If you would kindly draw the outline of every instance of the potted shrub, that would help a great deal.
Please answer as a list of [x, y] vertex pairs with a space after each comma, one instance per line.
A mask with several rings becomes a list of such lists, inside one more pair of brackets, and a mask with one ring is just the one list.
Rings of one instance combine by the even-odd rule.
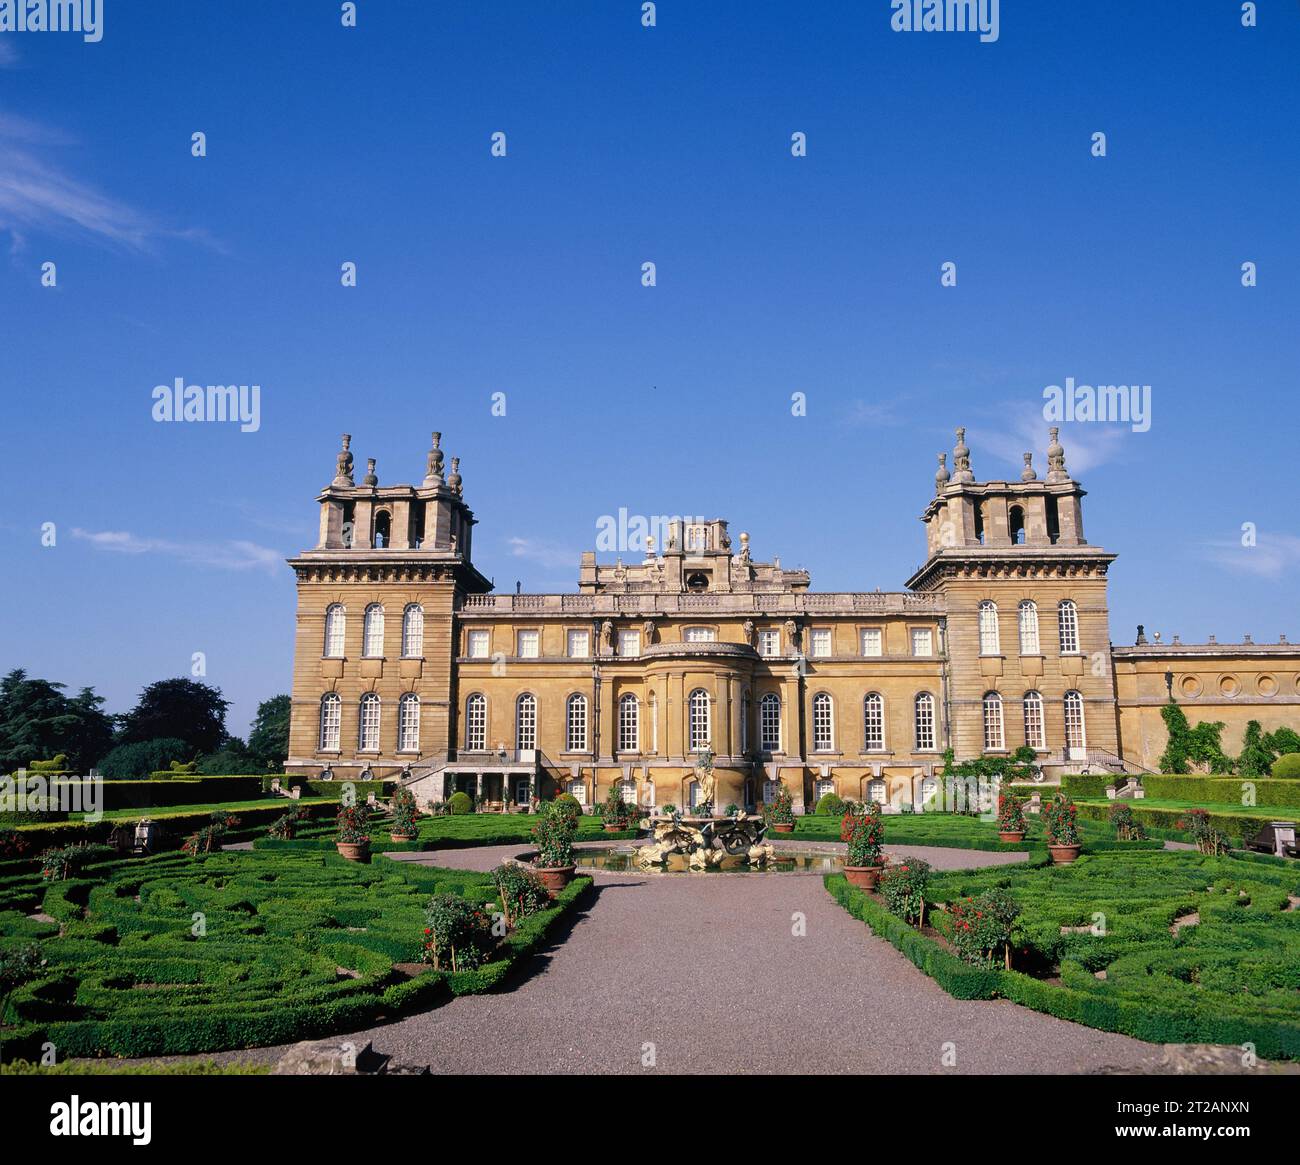
[[994, 887], [975, 897], [968, 897], [948, 904], [944, 917], [943, 928], [948, 938], [965, 962], [990, 966], [1001, 947], [1004, 967], [1011, 969], [1010, 942], [1013, 925], [1020, 912], [1020, 906], [1008, 890], [1002, 887]]
[[795, 820], [792, 797], [785, 785], [781, 784], [778, 788], [775, 797], [771, 803], [765, 806], [764, 815], [769, 826], [777, 833], [792, 833], [795, 828]]
[[603, 831], [608, 832], [616, 832], [625, 830], [628, 826], [628, 807], [622, 797], [621, 782], [616, 780], [611, 783], [604, 805], [602, 814], [603, 822]]
[[421, 957], [437, 970], [456, 972], [475, 969], [488, 961], [495, 945], [491, 920], [482, 908], [453, 893], [440, 893], [432, 896], [426, 908]]
[[1016, 843], [1023, 841], [1026, 827], [1024, 809], [1024, 801], [1012, 791], [1001, 787], [998, 796], [998, 820], [999, 840]]
[[493, 869], [490, 874], [501, 897], [503, 912], [507, 927], [516, 927], [520, 920], [549, 906], [550, 896], [546, 885], [537, 871], [517, 862], [509, 861]]
[[393, 793], [391, 802], [393, 817], [393, 822], [390, 828], [390, 836], [394, 842], [409, 842], [415, 840], [417, 833], [415, 823], [417, 811], [414, 795], [408, 789], [398, 788]]
[[567, 810], [551, 802], [546, 805], [531, 833], [538, 846], [533, 867], [541, 877], [552, 898], [570, 882], [575, 870], [572, 847], [577, 825], [576, 818]]
[[342, 806], [337, 813], [336, 849], [342, 856], [351, 861], [364, 861], [369, 857], [370, 841], [368, 830], [368, 814], [363, 806], [356, 804], [349, 806]]
[[877, 804], [873, 801], [865, 813], [857, 814], [847, 814], [842, 823], [842, 836], [847, 833], [848, 849], [845, 860], [844, 873], [850, 884], [863, 889], [874, 889], [882, 867], [884, 824]]
[[1057, 864], [1066, 864], [1077, 860], [1082, 848], [1078, 831], [1075, 805], [1062, 793], [1058, 793], [1044, 810], [1045, 828], [1048, 840], [1048, 849], [1053, 862]]

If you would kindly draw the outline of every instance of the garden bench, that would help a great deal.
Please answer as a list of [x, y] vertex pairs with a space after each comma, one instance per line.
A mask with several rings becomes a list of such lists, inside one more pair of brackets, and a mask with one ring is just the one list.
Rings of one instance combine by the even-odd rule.
[[1255, 836], [1247, 841], [1247, 847], [1252, 850], [1293, 858], [1300, 857], [1300, 849], [1297, 845], [1297, 826], [1295, 822], [1273, 821], [1264, 826]]

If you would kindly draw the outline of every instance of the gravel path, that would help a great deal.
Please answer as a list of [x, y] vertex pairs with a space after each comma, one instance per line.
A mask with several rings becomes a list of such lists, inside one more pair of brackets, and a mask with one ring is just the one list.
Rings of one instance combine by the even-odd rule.
[[[431, 1065], [434, 1072], [773, 1073], [1090, 1072], [1104, 1067], [1141, 1070], [1159, 1060], [1160, 1047], [1053, 1019], [1004, 1001], [957, 1001], [832, 900], [818, 876], [597, 874], [595, 894], [502, 994], [458, 998], [433, 1010], [347, 1037], [407, 1062]], [[406, 855], [402, 859], [485, 870], [525, 848], [518, 845]], [[922, 856], [943, 869], [1015, 862], [1021, 855], [899, 846], [890, 852]], [[949, 1044], [955, 1053], [956, 1065], [943, 1064]]]

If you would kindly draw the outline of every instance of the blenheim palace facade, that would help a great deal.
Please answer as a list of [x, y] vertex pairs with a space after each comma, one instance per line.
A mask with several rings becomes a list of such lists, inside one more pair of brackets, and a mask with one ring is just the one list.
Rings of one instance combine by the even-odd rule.
[[1159, 708], [1173, 695], [1192, 720], [1225, 720], [1224, 746], [1233, 751], [1250, 718], [1267, 729], [1300, 722], [1300, 652], [1290, 644], [1147, 642], [1111, 647], [1106, 578], [1116, 556], [1084, 540], [1081, 486], [1070, 475], [1054, 428], [1042, 479], [1027, 452], [1020, 480], [977, 482], [960, 428], [950, 470], [942, 454], [933, 496], [922, 514], [929, 555], [901, 592], [814, 592], [808, 572], [752, 559], [748, 533], [733, 538], [725, 521], [674, 521], [662, 546], [634, 565], [598, 563], [591, 551], [582, 555], [576, 592], [498, 595], [472, 562], [473, 527], [456, 457], [447, 471], [436, 432], [422, 485], [379, 486], [373, 463], [357, 485], [347, 435], [330, 485], [321, 492], [318, 544], [292, 560], [298, 595], [289, 772], [344, 777], [407, 775], [421, 804], [464, 790], [502, 808], [568, 791], [589, 805], [621, 782], [623, 796], [642, 805], [693, 805], [697, 759], [712, 753], [718, 809], [761, 803], [783, 782], [802, 808], [826, 792], [896, 806], [926, 799], [949, 746], [959, 760], [1034, 748], [1045, 772], [1155, 769], [1166, 739]]

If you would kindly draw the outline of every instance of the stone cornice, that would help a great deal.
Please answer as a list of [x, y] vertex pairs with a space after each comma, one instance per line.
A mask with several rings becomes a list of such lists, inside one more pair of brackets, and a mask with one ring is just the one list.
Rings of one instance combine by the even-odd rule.
[[1029, 548], [989, 548], [965, 547], [938, 551], [906, 581], [909, 588], [926, 593], [946, 580], [987, 578], [1020, 579], [1100, 578], [1106, 576], [1110, 565], [1117, 556], [1095, 547], [1085, 546]]

